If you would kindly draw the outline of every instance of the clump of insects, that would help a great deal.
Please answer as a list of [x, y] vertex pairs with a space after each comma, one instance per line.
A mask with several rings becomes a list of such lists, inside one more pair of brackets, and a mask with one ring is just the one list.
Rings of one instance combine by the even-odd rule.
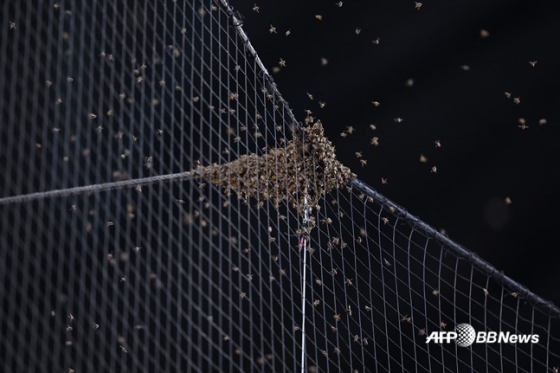
[[295, 130], [293, 139], [287, 142], [285, 147], [274, 148], [264, 155], [251, 154], [242, 156], [237, 160], [224, 164], [216, 164], [204, 167], [200, 166], [193, 170], [193, 176], [206, 179], [215, 184], [223, 187], [228, 196], [233, 189], [241, 198], [247, 199], [251, 196], [261, 202], [271, 200], [276, 208], [282, 200], [287, 200], [304, 216], [307, 207], [318, 207], [319, 198], [332, 190], [340, 188], [347, 184], [356, 175], [336, 159], [335, 149], [331, 142], [324, 136], [324, 129], [319, 121], [311, 126], [305, 127], [300, 130]]

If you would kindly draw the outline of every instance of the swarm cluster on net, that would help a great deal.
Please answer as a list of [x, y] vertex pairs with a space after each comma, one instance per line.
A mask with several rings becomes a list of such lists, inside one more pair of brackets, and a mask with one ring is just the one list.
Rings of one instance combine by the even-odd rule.
[[235, 161], [220, 165], [216, 164], [204, 167], [200, 166], [193, 171], [195, 177], [203, 177], [216, 185], [221, 185], [229, 196], [233, 190], [243, 198], [247, 199], [251, 197], [261, 202], [269, 200], [277, 207], [282, 200], [287, 200], [304, 216], [306, 207], [316, 207], [321, 197], [335, 188], [340, 188], [347, 184], [356, 175], [336, 159], [334, 146], [324, 135], [322, 124], [318, 122], [310, 127], [306, 127], [291, 140], [283, 148], [274, 148], [266, 154], [260, 156], [255, 154], [244, 155]]

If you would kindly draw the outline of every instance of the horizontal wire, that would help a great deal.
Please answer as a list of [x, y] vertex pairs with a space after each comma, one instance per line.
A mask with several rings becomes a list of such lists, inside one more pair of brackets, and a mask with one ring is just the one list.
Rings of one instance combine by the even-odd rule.
[[11, 204], [22, 203], [50, 198], [62, 197], [107, 191], [117, 189], [129, 187], [136, 187], [153, 184], [157, 182], [180, 179], [188, 179], [194, 177], [191, 171], [178, 173], [161, 175], [137, 179], [126, 180], [114, 182], [98, 184], [46, 191], [0, 198], [0, 205], [7, 205]]

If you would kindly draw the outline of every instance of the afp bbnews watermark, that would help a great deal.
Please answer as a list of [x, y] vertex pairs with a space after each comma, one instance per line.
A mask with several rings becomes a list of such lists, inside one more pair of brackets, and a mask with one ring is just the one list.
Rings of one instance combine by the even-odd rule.
[[476, 332], [475, 329], [469, 324], [463, 323], [457, 325], [454, 331], [435, 331], [430, 333], [427, 338], [426, 343], [451, 343], [454, 341], [459, 347], [466, 347], [470, 346], [474, 343], [480, 344], [481, 343], [491, 344], [498, 343], [521, 344], [532, 343], [534, 344], [539, 342], [539, 334], [514, 334], [510, 332], [499, 331], [501, 332], [491, 331], [487, 332], [483, 331]]

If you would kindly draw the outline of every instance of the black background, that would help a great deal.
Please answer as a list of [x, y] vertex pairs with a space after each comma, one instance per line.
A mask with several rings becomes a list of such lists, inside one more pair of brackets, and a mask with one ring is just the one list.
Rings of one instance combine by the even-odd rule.
[[[415, 1], [344, 1], [340, 8], [335, 1], [267, 1], [257, 3], [237, 1], [231, 4], [244, 18], [243, 28], [298, 119], [303, 120], [307, 108], [324, 124], [328, 136], [336, 145], [338, 157], [363, 180], [437, 229], [443, 229], [452, 239], [476, 253], [509, 276], [543, 297], [560, 305], [560, 266], [558, 260], [560, 220], [559, 175], [560, 143], [560, 1], [424, 1], [420, 9], [415, 9]], [[362, 168], [355, 151], [361, 151], [368, 164]], [[345, 138], [339, 135], [351, 125], [355, 130]], [[379, 147], [369, 143], [374, 136], [379, 138]], [[287, 65], [277, 70], [281, 58]], [[521, 128], [520, 118], [525, 119], [525, 129]], [[422, 154], [428, 162], [419, 162]], [[327, 103], [320, 109], [319, 101]], [[489, 32], [485, 38], [481, 30]]]

